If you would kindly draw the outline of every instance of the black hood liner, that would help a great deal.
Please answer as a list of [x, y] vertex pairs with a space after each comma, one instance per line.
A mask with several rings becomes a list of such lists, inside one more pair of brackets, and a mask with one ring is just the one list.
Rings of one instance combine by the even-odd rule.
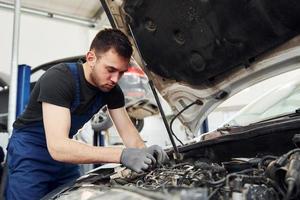
[[128, 15], [127, 20], [131, 27], [134, 36], [142, 55], [149, 69], [163, 77], [186, 82], [193, 85], [199, 85], [213, 81], [214, 78], [238, 66], [247, 66], [260, 54], [280, 44], [298, 34], [300, 29], [300, 0], [227, 0], [225, 1], [215, 0], [129, 0], [125, 4], [125, 11]]
[[198, 158], [206, 158], [215, 162], [228, 161], [233, 158], [241, 158], [239, 157], [249, 158], [258, 156], [269, 155], [279, 156], [297, 147], [293, 142], [293, 136], [300, 133], [300, 119], [296, 119], [294, 120], [285, 120], [281, 122], [277, 122], [257, 125], [258, 126], [251, 126], [243, 128], [237, 133], [230, 135], [225, 136], [211, 140], [205, 141], [190, 145], [179, 148], [179, 151], [184, 154], [184, 158], [189, 158], [193, 157]]

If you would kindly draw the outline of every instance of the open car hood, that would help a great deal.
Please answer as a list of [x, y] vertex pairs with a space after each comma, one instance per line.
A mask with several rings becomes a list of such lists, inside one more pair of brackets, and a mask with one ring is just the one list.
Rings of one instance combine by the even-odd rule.
[[208, 113], [225, 100], [243, 89], [263, 80], [281, 73], [295, 69], [299, 67], [300, 53], [300, 26], [300, 1], [296, 0], [287, 1], [283, 0], [239, 1], [230, 0], [225, 2], [209, 0], [197, 1], [167, 0], [155, 0], [151, 1], [141, 0], [120, 0], [116, 1], [100, 0], [113, 27], [123, 30], [130, 38], [135, 45], [134, 57], [138, 63], [144, 70], [161, 94], [168, 102], [176, 113], [194, 101], [199, 100], [203, 103], [185, 111], [179, 118], [195, 134]]

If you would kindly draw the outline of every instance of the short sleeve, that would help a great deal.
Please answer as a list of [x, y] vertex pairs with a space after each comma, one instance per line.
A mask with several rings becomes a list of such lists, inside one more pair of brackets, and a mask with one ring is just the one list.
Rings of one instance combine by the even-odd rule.
[[107, 98], [107, 103], [108, 109], [115, 109], [120, 108], [125, 106], [125, 102], [124, 95], [119, 85], [117, 85], [108, 93]]
[[40, 90], [39, 95], [37, 101], [40, 102], [45, 102], [64, 107], [69, 108], [71, 107], [71, 104], [74, 96], [75, 88], [75, 82], [70, 71], [69, 70], [66, 65], [66, 67], [54, 67], [47, 70], [45, 74], [41, 77], [40, 82]]

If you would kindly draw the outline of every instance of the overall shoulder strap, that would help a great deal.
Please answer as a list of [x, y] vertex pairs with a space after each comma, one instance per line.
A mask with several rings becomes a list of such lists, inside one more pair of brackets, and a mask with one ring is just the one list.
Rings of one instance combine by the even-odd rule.
[[71, 108], [71, 112], [72, 112], [79, 106], [80, 102], [80, 78], [77, 67], [77, 63], [66, 63], [68, 66], [74, 78], [76, 84], [75, 97], [72, 103]]

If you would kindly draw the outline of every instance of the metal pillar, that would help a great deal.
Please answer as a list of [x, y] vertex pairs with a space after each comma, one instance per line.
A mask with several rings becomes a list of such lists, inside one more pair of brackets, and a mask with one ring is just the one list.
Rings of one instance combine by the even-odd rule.
[[12, 130], [12, 125], [15, 120], [16, 116], [16, 110], [17, 90], [18, 62], [19, 39], [20, 25], [20, 14], [21, 4], [20, 0], [15, 0], [14, 20], [13, 35], [12, 49], [11, 68], [11, 77], [9, 89], [9, 97], [8, 118], [8, 124], [7, 126], [8, 132], [11, 136]]

